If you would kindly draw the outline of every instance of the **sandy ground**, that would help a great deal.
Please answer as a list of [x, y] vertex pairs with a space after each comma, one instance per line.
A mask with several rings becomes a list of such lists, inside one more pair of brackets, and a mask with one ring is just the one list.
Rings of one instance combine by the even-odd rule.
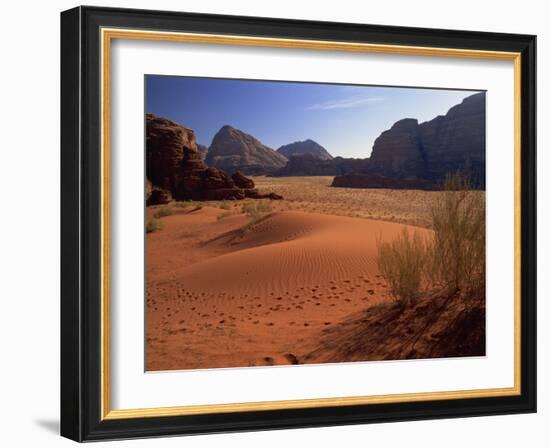
[[330, 176], [304, 177], [270, 177], [260, 176], [253, 178], [256, 185], [262, 192], [274, 191], [282, 195], [285, 199], [273, 205], [276, 210], [296, 210], [353, 217], [358, 217], [402, 223], [425, 227], [429, 227], [431, 221], [430, 216], [430, 207], [441, 193], [436, 191], [406, 190], [376, 189], [354, 189], [329, 187], [334, 177]]
[[[160, 229], [146, 235], [147, 274], [146, 370], [190, 369], [303, 363], [305, 350], [322, 332], [353, 313], [390, 300], [386, 284], [378, 273], [376, 261], [376, 238], [393, 239], [402, 228], [402, 224], [369, 219], [301, 211], [285, 210], [285, 201], [273, 201], [273, 211], [254, 224], [250, 224], [250, 217], [241, 212], [240, 204], [232, 203], [229, 210], [208, 206], [179, 208], [171, 207], [171, 215], [159, 218]], [[159, 209], [150, 207], [147, 214], [151, 216]], [[426, 235], [430, 231], [414, 228]]]

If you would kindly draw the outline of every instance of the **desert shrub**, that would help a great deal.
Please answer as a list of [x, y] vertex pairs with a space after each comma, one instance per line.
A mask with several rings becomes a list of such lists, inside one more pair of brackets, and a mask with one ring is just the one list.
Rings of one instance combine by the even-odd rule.
[[272, 209], [270, 204], [266, 201], [255, 201], [244, 204], [242, 208], [242, 212], [246, 214], [250, 219], [252, 223], [256, 223], [260, 221], [266, 213], [270, 213]]
[[146, 224], [146, 233], [151, 233], [153, 232], [161, 229], [161, 225], [158, 219], [159, 218], [152, 218], [148, 220]]
[[403, 306], [407, 306], [413, 304], [416, 300], [420, 292], [424, 269], [426, 261], [426, 256], [427, 250], [425, 240], [415, 231], [410, 235], [408, 230], [405, 226], [400, 235], [392, 241], [388, 242], [378, 240], [378, 266], [381, 273], [388, 282], [390, 292], [399, 304]]
[[186, 200], [184, 201], [179, 201], [174, 204], [176, 207], [181, 208], [186, 208], [192, 205], [193, 201], [191, 200]]
[[222, 203], [218, 204], [218, 208], [225, 210], [229, 210], [230, 209], [230, 205], [226, 202], [220, 202]]
[[154, 217], [158, 219], [163, 217], [172, 215], [173, 213], [173, 211], [171, 207], [167, 206], [163, 206], [158, 209], [154, 215]]
[[217, 216], [217, 220], [220, 221], [232, 215], [233, 213], [229, 211], [226, 211]]
[[485, 198], [482, 192], [472, 190], [471, 184], [468, 176], [460, 171], [447, 176], [443, 184], [443, 192], [431, 209], [431, 217], [434, 234], [433, 242], [429, 248], [429, 259], [428, 272], [432, 282], [451, 291], [469, 291], [482, 285], [485, 280]]

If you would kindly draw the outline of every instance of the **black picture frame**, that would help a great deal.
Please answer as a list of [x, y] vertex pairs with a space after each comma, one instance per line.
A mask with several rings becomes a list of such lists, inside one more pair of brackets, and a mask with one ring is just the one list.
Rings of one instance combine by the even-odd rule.
[[[526, 35], [323, 22], [92, 7], [78, 7], [61, 13], [61, 391], [61, 435], [79, 441], [290, 428], [536, 412], [536, 48], [536, 36]], [[101, 210], [100, 31], [103, 27], [309, 40], [366, 43], [511, 52], [521, 54], [521, 296], [520, 308], [521, 334], [521, 394], [513, 396], [455, 399], [411, 402], [176, 416], [112, 419], [101, 419], [101, 246]]]

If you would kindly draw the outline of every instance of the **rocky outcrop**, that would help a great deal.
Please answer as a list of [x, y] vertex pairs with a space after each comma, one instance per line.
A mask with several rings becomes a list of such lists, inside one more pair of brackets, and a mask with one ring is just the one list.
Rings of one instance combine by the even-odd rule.
[[[417, 120], [408, 118], [398, 121], [388, 130], [383, 132], [375, 141], [370, 159], [363, 168], [354, 172], [364, 176], [343, 176], [334, 180], [333, 186], [359, 188], [401, 188], [405, 185], [415, 185], [410, 188], [432, 189], [441, 184], [447, 174], [462, 169], [466, 169], [475, 187], [485, 189], [485, 134], [486, 130], [485, 119], [485, 93], [481, 92], [466, 98], [459, 104], [451, 108], [446, 115], [437, 117], [432, 120], [419, 124]], [[373, 185], [384, 185], [379, 187]]]
[[146, 200], [146, 205], [160, 205], [170, 203], [173, 199], [171, 193], [167, 190], [158, 187], [154, 187], [151, 191]]
[[238, 171], [231, 176], [234, 183], [237, 187], [245, 189], [253, 189], [255, 186], [253, 180], [245, 176], [242, 172]]
[[462, 103], [451, 108], [445, 116], [440, 116], [419, 126], [422, 145], [426, 163], [426, 170], [431, 178], [438, 180], [443, 179], [447, 172], [459, 170], [467, 160], [474, 181], [481, 187], [485, 187], [485, 175], [486, 117], [486, 106], [485, 93], [483, 92], [465, 98]]
[[164, 118], [158, 117], [153, 114], [148, 113], [146, 116], [146, 170], [147, 176], [153, 185], [166, 190], [171, 191], [175, 188], [176, 177], [183, 159], [185, 149], [195, 152], [197, 151], [196, 141], [194, 133], [191, 129], [186, 128], [175, 122]]
[[370, 159], [368, 171], [392, 178], [422, 178], [426, 177], [425, 163], [422, 150], [420, 135], [420, 131], [417, 119], [404, 119], [397, 122], [388, 130], [383, 132], [375, 141]]
[[332, 176], [364, 171], [367, 167], [369, 162], [368, 159], [357, 159], [337, 157], [329, 160], [322, 160], [310, 154], [292, 155], [284, 167], [274, 172], [272, 176]]
[[310, 139], [308, 139], [304, 141], [299, 141], [282, 146], [276, 150], [277, 152], [283, 155], [287, 158], [290, 158], [291, 156], [308, 154], [318, 159], [323, 160], [330, 160], [334, 157], [323, 147], [316, 142]]
[[207, 165], [203, 159], [196, 143], [195, 136], [193, 131], [170, 120], [158, 117], [152, 114], [146, 114], [146, 178], [145, 192], [147, 205], [165, 204], [173, 200], [237, 200], [252, 197], [275, 199], [281, 199], [273, 193], [261, 194], [256, 190], [253, 180], [247, 177], [242, 172], [236, 172], [230, 177], [222, 170]]
[[218, 132], [215, 136], [208, 150], [206, 161], [208, 165], [221, 169], [228, 172], [241, 171], [248, 175], [257, 175], [270, 173], [284, 166], [287, 160], [285, 156], [264, 145], [258, 140], [252, 136], [225, 124]]
[[232, 179], [224, 172], [216, 168], [208, 167], [201, 159], [200, 153], [186, 150], [184, 159], [181, 164], [181, 168], [178, 174], [178, 179], [174, 193], [174, 198], [178, 200], [216, 200], [233, 199], [231, 200], [243, 199], [245, 196], [241, 188], [236, 187]]
[[483, 189], [485, 184], [485, 93], [481, 92], [466, 98], [459, 104], [451, 108], [446, 115], [437, 117], [432, 120], [420, 124], [414, 119], [405, 119], [397, 122], [391, 128], [380, 135], [374, 144], [368, 172], [392, 178], [405, 179], [424, 179], [440, 183], [448, 173], [461, 169], [467, 164], [474, 182]]

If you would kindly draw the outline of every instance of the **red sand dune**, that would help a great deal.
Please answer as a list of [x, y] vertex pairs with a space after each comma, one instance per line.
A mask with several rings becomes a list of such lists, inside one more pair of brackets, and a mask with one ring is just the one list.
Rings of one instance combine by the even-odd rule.
[[[161, 219], [163, 230], [147, 235], [147, 370], [165, 370], [301, 363], [300, 352], [324, 329], [339, 322], [351, 313], [365, 309], [373, 304], [390, 300], [385, 283], [379, 274], [376, 262], [376, 238], [393, 239], [403, 228], [403, 224], [302, 212], [281, 212], [272, 214], [243, 232], [242, 227], [249, 220], [243, 215], [234, 215], [218, 220], [221, 210], [206, 207], [192, 212], [182, 212]], [[430, 231], [413, 228], [425, 234]]]

